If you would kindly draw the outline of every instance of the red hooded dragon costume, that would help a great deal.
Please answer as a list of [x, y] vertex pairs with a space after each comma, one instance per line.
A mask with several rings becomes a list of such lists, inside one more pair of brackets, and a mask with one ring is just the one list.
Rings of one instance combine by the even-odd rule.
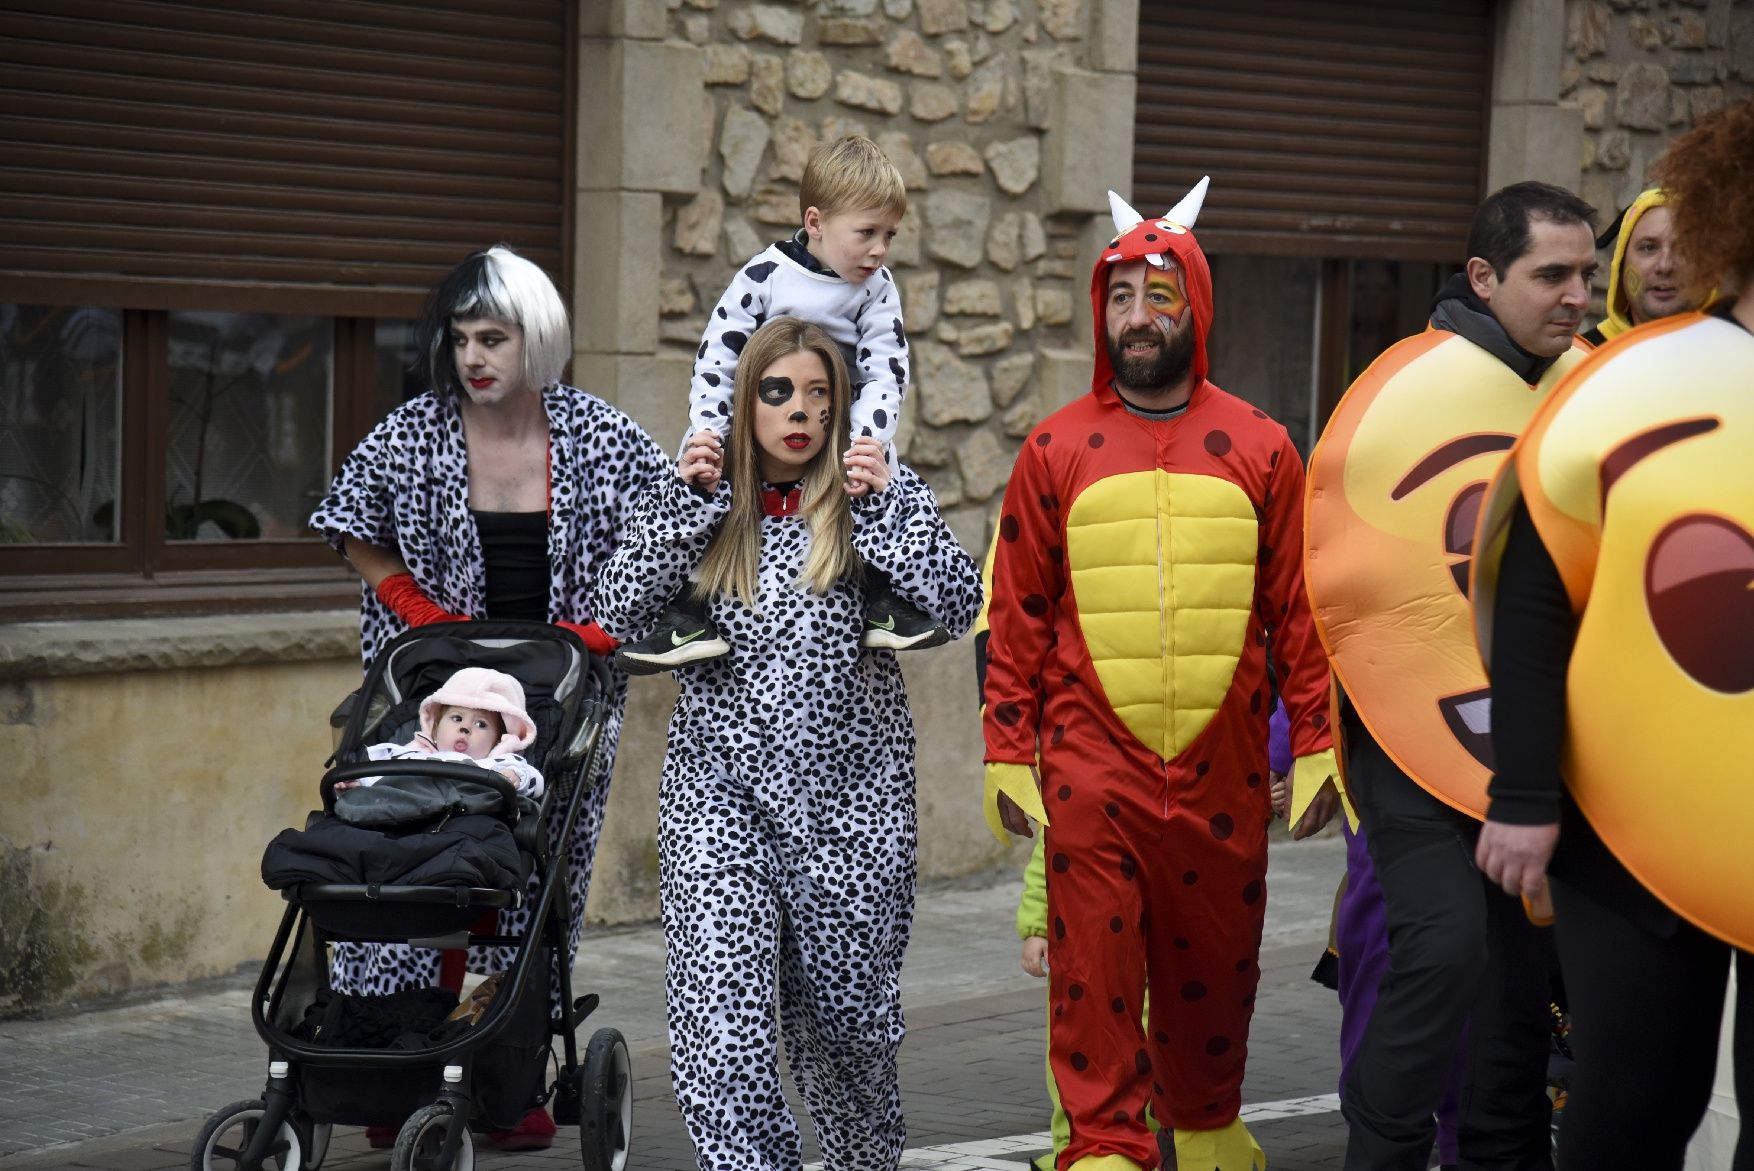
[[[1046, 419], [1026, 438], [1008, 485], [991, 560], [988, 629], [976, 636], [982, 674], [988, 823], [1000, 834], [995, 799], [1002, 792], [1046, 826], [1052, 1068], [1072, 1128], [1061, 1171], [1118, 1171], [1156, 1166], [1159, 1151], [1145, 1114], [1174, 1129], [1179, 1166], [1246, 1171], [1262, 1156], [1238, 1117], [1264, 910], [1270, 804], [1266, 747], [1274, 681], [1290, 716], [1298, 795], [1312, 794], [1335, 773], [1328, 716], [1329, 673], [1307, 609], [1300, 562], [1303, 476], [1299, 455], [1282, 425], [1205, 379], [1213, 302], [1209, 267], [1190, 229], [1204, 196], [1205, 180], [1163, 218], [1143, 219], [1111, 192], [1118, 233], [1095, 265], [1091, 285], [1096, 351], [1092, 391]], [[1192, 391], [1184, 413], [1154, 420], [1129, 411], [1113, 387], [1105, 311], [1112, 267], [1141, 260], [1179, 281], [1193, 318]], [[1140, 1027], [1147, 982], [1150, 1017]]]

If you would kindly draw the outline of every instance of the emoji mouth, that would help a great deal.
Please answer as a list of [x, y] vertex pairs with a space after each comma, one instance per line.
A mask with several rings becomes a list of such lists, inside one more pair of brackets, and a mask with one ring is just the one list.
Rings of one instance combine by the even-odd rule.
[[1489, 689], [1478, 689], [1440, 698], [1437, 702], [1440, 713], [1451, 733], [1469, 755], [1490, 771], [1494, 767], [1490, 724], [1491, 698]]

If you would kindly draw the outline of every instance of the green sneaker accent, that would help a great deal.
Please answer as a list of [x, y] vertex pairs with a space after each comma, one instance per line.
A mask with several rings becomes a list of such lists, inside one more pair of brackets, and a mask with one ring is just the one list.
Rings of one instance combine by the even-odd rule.
[[693, 632], [685, 636], [680, 635], [676, 632], [671, 632], [670, 639], [672, 646], [680, 647], [700, 637], [705, 633], [704, 628]]
[[886, 616], [883, 621], [879, 621], [873, 618], [867, 620], [870, 627], [886, 631], [893, 631], [895, 628], [895, 619], [892, 614]]

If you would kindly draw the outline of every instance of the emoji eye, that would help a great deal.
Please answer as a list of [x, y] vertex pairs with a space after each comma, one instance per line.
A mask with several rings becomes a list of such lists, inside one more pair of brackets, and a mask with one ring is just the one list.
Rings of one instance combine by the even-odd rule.
[[1477, 524], [1487, 485], [1483, 480], [1466, 485], [1452, 500], [1444, 520], [1444, 551], [1464, 559], [1451, 564], [1450, 570], [1463, 597], [1468, 597], [1468, 574], [1472, 556]]
[[1645, 596], [1652, 623], [1664, 647], [1687, 675], [1711, 690], [1733, 694], [1754, 690], [1754, 536], [1727, 518], [1694, 513], [1671, 522], [1656, 538], [1646, 559]]

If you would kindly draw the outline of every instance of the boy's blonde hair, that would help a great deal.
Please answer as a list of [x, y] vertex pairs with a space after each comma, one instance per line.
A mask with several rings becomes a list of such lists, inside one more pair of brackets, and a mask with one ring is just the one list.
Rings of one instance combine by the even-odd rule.
[[802, 177], [799, 196], [800, 218], [813, 206], [822, 216], [876, 209], [902, 216], [907, 209], [907, 197], [904, 183], [899, 171], [875, 143], [862, 135], [848, 135], [836, 141], [820, 145], [811, 152]]
[[731, 508], [703, 558], [695, 588], [699, 597], [732, 596], [754, 611], [757, 601], [763, 506], [754, 418], [759, 380], [776, 360], [805, 350], [821, 358], [830, 384], [830, 412], [824, 446], [802, 472], [799, 514], [808, 526], [812, 542], [797, 585], [823, 596], [852, 574], [860, 564], [852, 546], [852, 521], [836, 439], [847, 434], [850, 403], [849, 378], [838, 346], [820, 326], [784, 315], [770, 320], [753, 334], [738, 359], [729, 438], [725, 446], [725, 474], [731, 486]]

